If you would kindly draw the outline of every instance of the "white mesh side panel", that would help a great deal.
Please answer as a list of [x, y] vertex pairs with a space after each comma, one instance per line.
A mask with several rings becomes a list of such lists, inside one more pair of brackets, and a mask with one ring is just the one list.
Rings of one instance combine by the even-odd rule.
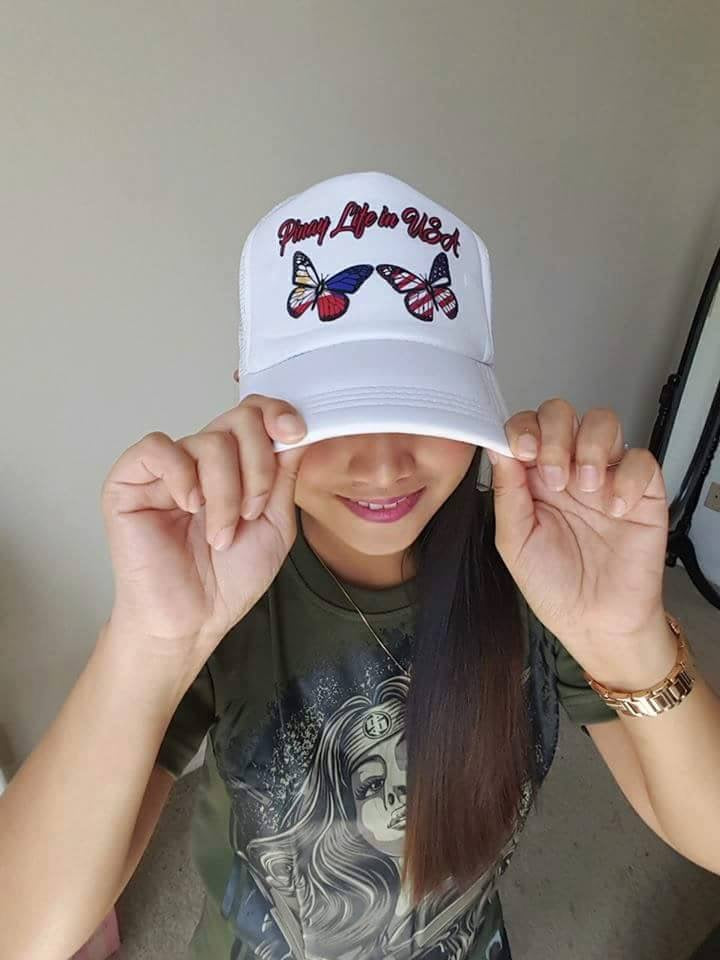
[[294, 194], [277, 204], [258, 222], [249, 235], [243, 247], [239, 268], [238, 279], [239, 311], [239, 326], [238, 333], [239, 355], [238, 370], [240, 379], [248, 369], [250, 341], [251, 337], [250, 322], [250, 313], [247, 302], [247, 262], [249, 258], [252, 242], [256, 233], [265, 222], [269, 218], [280, 208], [294, 199], [299, 194]]
[[249, 317], [245, 302], [247, 253], [252, 233], [244, 245], [240, 262], [238, 279], [239, 301], [240, 308], [238, 337], [239, 343], [239, 361], [238, 366], [240, 379], [247, 370], [248, 364], [249, 340]]

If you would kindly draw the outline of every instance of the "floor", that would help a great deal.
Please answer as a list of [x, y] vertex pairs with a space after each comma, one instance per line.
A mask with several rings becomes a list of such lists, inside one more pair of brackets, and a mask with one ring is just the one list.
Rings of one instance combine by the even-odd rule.
[[[565, 720], [555, 761], [543, 788], [539, 813], [530, 818], [513, 861], [502, 880], [501, 894], [514, 960], [686, 960], [720, 921], [720, 877], [690, 863], [662, 842], [630, 808], [589, 739]], [[188, 828], [197, 771], [180, 780], [137, 872], [117, 905], [122, 939], [121, 960], [158, 960], [181, 957], [201, 911], [202, 893], [188, 853]], [[702, 599], [680, 565], [666, 571], [665, 607], [683, 621], [703, 673], [720, 693], [720, 612]], [[720, 947], [703, 956], [703, 960], [720, 959]]]

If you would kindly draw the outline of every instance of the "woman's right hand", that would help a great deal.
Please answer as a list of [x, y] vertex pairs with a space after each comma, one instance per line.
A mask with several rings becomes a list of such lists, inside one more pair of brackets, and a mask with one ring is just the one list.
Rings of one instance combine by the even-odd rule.
[[102, 488], [102, 507], [115, 578], [115, 599], [109, 623], [126, 635], [163, 646], [164, 652], [185, 654], [198, 647], [205, 658], [266, 591], [280, 569], [297, 535], [294, 496], [298, 470], [306, 446], [275, 454], [272, 439], [288, 443], [301, 439], [307, 431], [301, 417], [294, 433], [283, 417], [298, 416], [294, 408], [280, 400], [252, 394], [194, 434], [175, 441], [162, 432], [152, 432], [126, 450], [114, 464]]

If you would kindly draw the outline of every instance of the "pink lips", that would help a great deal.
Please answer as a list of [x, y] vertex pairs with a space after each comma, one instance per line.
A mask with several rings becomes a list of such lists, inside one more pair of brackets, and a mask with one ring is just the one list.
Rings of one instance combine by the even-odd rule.
[[401, 519], [411, 512], [424, 492], [424, 488], [397, 502], [399, 498], [392, 499], [388, 498], [381, 500], [365, 501], [378, 504], [389, 503], [398, 503], [395, 507], [390, 508], [382, 507], [378, 509], [362, 506], [359, 502], [342, 497], [338, 497], [354, 514], [370, 522], [383, 523], [390, 523]]

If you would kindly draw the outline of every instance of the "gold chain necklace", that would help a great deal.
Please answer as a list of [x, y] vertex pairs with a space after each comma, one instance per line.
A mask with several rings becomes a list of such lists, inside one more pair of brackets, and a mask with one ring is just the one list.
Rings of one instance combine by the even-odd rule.
[[347, 599], [355, 609], [360, 616], [370, 632], [387, 655], [395, 664], [402, 673], [407, 675], [409, 673], [399, 662], [393, 655], [369, 623], [365, 615], [349, 594], [343, 585], [318, 554], [316, 554], [321, 563], [344, 594]]

